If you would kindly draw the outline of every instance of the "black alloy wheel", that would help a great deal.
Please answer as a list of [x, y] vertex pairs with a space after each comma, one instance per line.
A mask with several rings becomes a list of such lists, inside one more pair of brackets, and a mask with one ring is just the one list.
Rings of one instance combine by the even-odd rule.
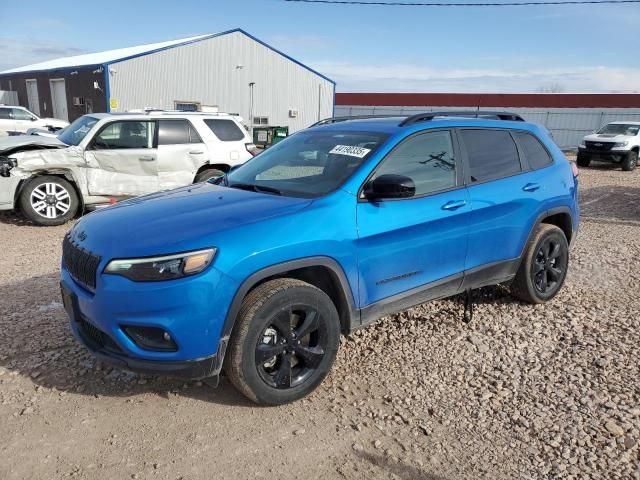
[[544, 223], [538, 226], [526, 246], [521, 261], [520, 266], [510, 287], [511, 293], [516, 297], [526, 302], [536, 304], [549, 301], [559, 292], [564, 283], [568, 271], [569, 259], [569, 247], [566, 235], [558, 226]]
[[224, 368], [231, 382], [240, 392], [258, 404], [277, 405], [295, 401], [311, 393], [326, 377], [336, 357], [340, 338], [340, 320], [336, 307], [330, 297], [322, 290], [301, 280], [290, 278], [277, 278], [258, 285], [247, 294], [237, 315], [224, 362]]
[[269, 325], [262, 333], [255, 350], [255, 358], [260, 378], [269, 386], [280, 389], [286, 389], [298, 386], [310, 377], [321, 363], [326, 351], [328, 339], [325, 321], [319, 321], [319, 314], [315, 309], [307, 305], [296, 305], [288, 311], [281, 312], [273, 318]]
[[557, 288], [559, 283], [564, 279], [567, 253], [563, 248], [559, 240], [552, 237], [547, 237], [539, 247], [535, 257], [532, 270], [532, 279], [536, 289], [542, 294], [545, 295]]

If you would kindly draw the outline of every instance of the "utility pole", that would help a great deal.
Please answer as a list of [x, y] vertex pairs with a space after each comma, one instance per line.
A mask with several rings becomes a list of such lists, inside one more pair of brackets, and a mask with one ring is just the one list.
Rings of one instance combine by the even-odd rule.
[[250, 130], [251, 138], [253, 138], [253, 133], [254, 119], [253, 121], [254, 113], [254, 90], [255, 82], [251, 82], [250, 84], [249, 82], [250, 103], [249, 118], [249, 126]]

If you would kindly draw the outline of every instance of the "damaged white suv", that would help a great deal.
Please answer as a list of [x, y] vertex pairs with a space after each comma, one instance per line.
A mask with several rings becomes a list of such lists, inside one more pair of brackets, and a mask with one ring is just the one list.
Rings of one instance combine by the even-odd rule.
[[232, 167], [244, 163], [257, 152], [238, 115], [153, 111], [147, 113], [91, 114], [79, 118], [54, 138], [31, 136], [8, 137], [0, 141], [0, 210], [20, 209], [27, 218], [40, 225], [60, 225], [71, 219], [80, 211], [88, 210], [126, 198], [187, 185], [223, 175]]

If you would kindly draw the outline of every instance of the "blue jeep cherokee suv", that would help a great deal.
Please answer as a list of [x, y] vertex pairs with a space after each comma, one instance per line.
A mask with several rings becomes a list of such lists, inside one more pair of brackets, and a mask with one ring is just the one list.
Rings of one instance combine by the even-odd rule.
[[294, 135], [217, 180], [125, 201], [81, 218], [64, 239], [61, 278], [62, 295], [74, 336], [103, 361], [136, 371], [173, 374], [187, 378], [217, 378], [223, 367], [232, 383], [253, 402], [277, 405], [304, 397], [322, 382], [336, 357], [340, 334], [362, 327], [386, 315], [429, 301], [488, 285], [508, 283], [515, 298], [536, 304], [554, 298], [566, 278], [570, 244], [578, 229], [577, 174], [545, 130], [512, 114], [474, 112], [470, 114], [435, 113], [393, 118], [331, 119]]

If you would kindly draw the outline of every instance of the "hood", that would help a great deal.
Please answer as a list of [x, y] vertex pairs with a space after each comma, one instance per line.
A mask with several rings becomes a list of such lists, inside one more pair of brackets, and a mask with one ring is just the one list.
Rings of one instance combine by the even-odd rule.
[[45, 148], [64, 148], [68, 146], [56, 138], [32, 135], [20, 135], [16, 136], [0, 137], [0, 154], [7, 156], [21, 151]]
[[50, 126], [58, 128], [62, 128], [68, 126], [69, 124], [70, 123], [66, 121], [53, 118], [41, 118], [34, 123], [36, 123], [43, 126]]
[[201, 183], [166, 192], [161, 192], [128, 200], [92, 213], [82, 218], [73, 228], [72, 235], [81, 246], [104, 257], [118, 258], [167, 254], [215, 246], [218, 235], [241, 226], [296, 212], [311, 203], [310, 199], [286, 197], [223, 187], [207, 183]]
[[631, 136], [620, 134], [592, 134], [584, 137], [584, 141], [589, 141], [606, 143], [609, 142], [613, 143], [618, 142], [627, 141], [635, 137]]

